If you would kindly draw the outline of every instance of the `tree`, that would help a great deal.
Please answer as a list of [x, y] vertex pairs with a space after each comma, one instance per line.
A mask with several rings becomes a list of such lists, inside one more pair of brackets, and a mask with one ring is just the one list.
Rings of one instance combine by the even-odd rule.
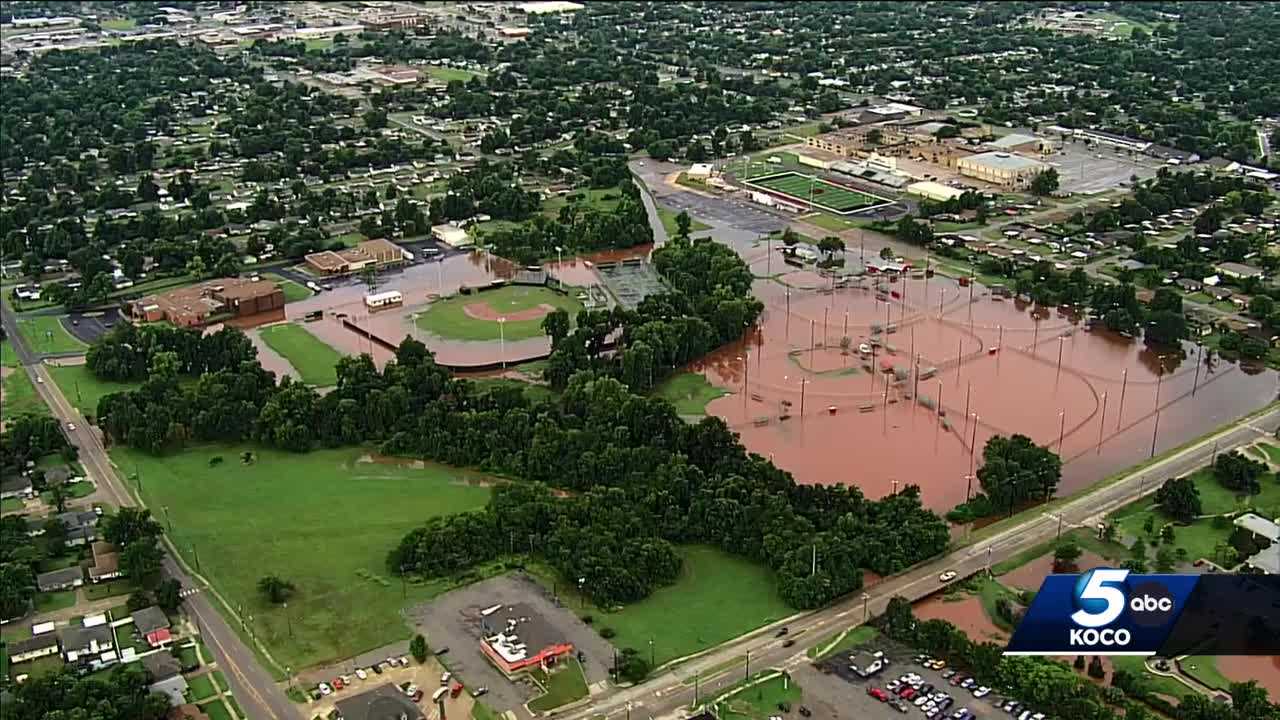
[[1029, 188], [1032, 193], [1038, 196], [1047, 196], [1057, 191], [1059, 187], [1059, 178], [1057, 170], [1052, 167], [1039, 173], [1033, 178]]
[[1275, 302], [1269, 296], [1260, 294], [1254, 296], [1250, 301], [1248, 307], [1250, 314], [1258, 318], [1267, 318], [1275, 311]]
[[788, 226], [782, 231], [781, 239], [786, 247], [791, 248], [798, 244], [800, 240], [799, 236]]
[[997, 508], [1008, 508], [1011, 513], [1015, 505], [1036, 497], [1048, 498], [1054, 491], [1061, 478], [1061, 460], [1057, 454], [1037, 445], [1026, 435], [1016, 434], [1012, 436], [996, 436], [988, 440], [983, 452], [983, 465], [978, 471], [978, 477], [985, 494]]
[[543, 319], [542, 324], [542, 328], [546, 335], [551, 338], [552, 344], [552, 349], [556, 348], [563, 339], [568, 336], [570, 329], [570, 320], [568, 312], [562, 308], [559, 308], [546, 315]]
[[172, 613], [177, 611], [181, 605], [182, 601], [181, 591], [182, 589], [180, 582], [172, 578], [167, 578], [159, 583], [155, 590], [155, 600], [157, 605], [167, 613]]
[[131, 594], [127, 599], [126, 606], [130, 612], [135, 612], [151, 606], [155, 604], [153, 598], [146, 591], [140, 590]]
[[1077, 670], [1084, 670], [1086, 666], [1086, 662], [1084, 656], [1081, 655], [1077, 655], [1073, 663], [1073, 667]]
[[6, 563], [0, 566], [0, 619], [8, 620], [16, 618], [26, 613], [30, 606], [30, 602], [36, 591], [36, 581], [30, 566], [22, 563]]
[[1227, 453], [1222, 453], [1217, 456], [1214, 466], [1214, 473], [1219, 482], [1225, 487], [1232, 490], [1253, 494], [1261, 493], [1261, 486], [1258, 479], [1268, 468], [1265, 464], [1247, 457], [1238, 451], [1234, 451]]
[[429, 649], [425, 637], [421, 634], [416, 634], [412, 639], [409, 646], [410, 652], [419, 664], [424, 663], [428, 656]]
[[879, 252], [879, 257], [884, 260], [893, 260], [895, 254], [891, 247], [886, 246], [881, 248]]
[[1167, 546], [1161, 546], [1156, 553], [1155, 562], [1155, 568], [1158, 572], [1167, 573], [1173, 571], [1175, 563], [1175, 555], [1172, 549]]
[[826, 236], [818, 241], [817, 245], [818, 249], [829, 257], [835, 253], [845, 250], [846, 246], [843, 240], [835, 236]]
[[103, 524], [104, 529], [103, 536], [109, 542], [119, 547], [126, 547], [137, 540], [154, 538], [162, 534], [163, 530], [160, 524], [151, 517], [150, 509], [131, 507], [121, 507], [117, 513], [104, 519]]
[[650, 666], [647, 658], [633, 648], [628, 647], [623, 649], [619, 655], [614, 670], [615, 674], [620, 681], [635, 683], [643, 680], [650, 673]]
[[43, 527], [46, 552], [53, 557], [62, 557], [66, 552], [66, 542], [68, 535], [67, 525], [56, 517], [46, 520]]
[[144, 588], [153, 588], [158, 584], [160, 571], [162, 566], [163, 553], [154, 540], [133, 541], [120, 552], [120, 567], [124, 574]]
[[67, 500], [69, 499], [66, 487], [60, 482], [52, 484], [49, 488], [50, 496], [58, 513], [62, 513], [66, 511]]
[[1087, 674], [1096, 679], [1101, 679], [1105, 677], [1105, 670], [1099, 656], [1093, 656], [1089, 663]]
[[1061, 572], [1065, 569], [1074, 567], [1076, 561], [1082, 554], [1082, 550], [1074, 540], [1068, 538], [1060, 541], [1057, 545], [1054, 552], [1054, 564], [1055, 572]]
[[295, 593], [295, 587], [291, 582], [272, 574], [261, 577], [257, 584], [258, 591], [271, 603], [278, 605], [288, 600]]
[[1198, 488], [1190, 477], [1168, 479], [1155, 493], [1155, 500], [1165, 514], [1177, 520], [1184, 522], [1189, 522], [1202, 513], [1202, 506]]
[[692, 220], [689, 214], [686, 210], [682, 210], [675, 218], [677, 226], [677, 237], [686, 238], [690, 236]]

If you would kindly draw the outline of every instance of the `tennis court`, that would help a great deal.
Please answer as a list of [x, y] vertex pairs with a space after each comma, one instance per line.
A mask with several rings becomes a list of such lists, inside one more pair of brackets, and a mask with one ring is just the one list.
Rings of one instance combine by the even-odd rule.
[[803, 205], [811, 204], [825, 210], [839, 214], [846, 214], [872, 206], [889, 202], [887, 199], [865, 193], [805, 174], [796, 172], [787, 172], [753, 179], [744, 184], [751, 186], [755, 186], [786, 197]]

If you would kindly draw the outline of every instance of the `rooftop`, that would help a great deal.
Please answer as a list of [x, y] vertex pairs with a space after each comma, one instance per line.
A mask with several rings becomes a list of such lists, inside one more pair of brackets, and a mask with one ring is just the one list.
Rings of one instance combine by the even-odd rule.
[[1253, 513], [1247, 513], [1235, 519], [1234, 524], [1260, 536], [1265, 537], [1274, 542], [1280, 541], [1280, 526], [1273, 522]]
[[486, 635], [484, 642], [508, 663], [516, 663], [564, 641], [563, 635], [529, 605], [519, 603], [503, 607], [482, 619]]
[[1004, 149], [1011, 149], [1025, 145], [1040, 142], [1037, 137], [1029, 135], [1016, 133], [1007, 135], [986, 144], [990, 147]]
[[335, 706], [339, 720], [422, 720], [423, 716], [415, 703], [392, 684], [386, 684], [379, 687], [349, 698], [337, 701]]
[[1044, 163], [1014, 154], [1002, 152], [988, 152], [973, 155], [962, 159], [963, 162], [982, 164], [988, 167], [1006, 170], [1021, 170], [1047, 167]]
[[131, 617], [137, 630], [144, 635], [158, 629], [166, 628], [170, 627], [170, 622], [166, 614], [158, 606], [150, 606], [131, 613]]

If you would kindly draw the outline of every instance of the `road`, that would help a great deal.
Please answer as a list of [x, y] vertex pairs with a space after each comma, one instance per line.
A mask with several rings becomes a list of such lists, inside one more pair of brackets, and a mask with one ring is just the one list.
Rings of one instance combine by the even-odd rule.
[[[178, 580], [184, 588], [200, 589], [184, 599], [184, 608], [188, 616], [200, 628], [201, 634], [227, 678], [238, 701], [251, 719], [294, 720], [301, 718], [296, 705], [288, 699], [272, 677], [262, 668], [253, 652], [240, 638], [216, 609], [205, 584], [193, 578], [176, 560], [170, 545], [163, 564], [164, 573]], [[96, 429], [87, 422], [67, 400], [40, 361], [26, 346], [12, 314], [5, 309], [0, 318], [17, 357], [31, 378], [38, 394], [66, 429], [73, 423], [76, 430], [67, 432], [68, 440], [79, 449], [79, 461], [107, 498], [118, 506], [136, 506], [141, 504], [128, 492], [125, 484], [111, 463]]]
[[953, 569], [961, 579], [982, 572], [993, 564], [1050, 539], [1067, 527], [1093, 527], [1104, 515], [1156, 489], [1163, 480], [1185, 474], [1210, 461], [1212, 454], [1237, 447], [1280, 428], [1280, 408], [1274, 408], [1247, 422], [1238, 423], [1111, 484], [1080, 496], [1060, 506], [1057, 514], [1044, 513], [1031, 517], [1021, 524], [872, 586], [865, 595], [850, 598], [837, 605], [782, 622], [790, 631], [786, 638], [797, 641], [792, 648], [783, 648], [784, 638], [774, 637], [776, 625], [731, 642], [637, 686], [597, 695], [589, 705], [561, 715], [566, 720], [597, 720], [601, 717], [628, 716], [633, 710], [638, 718], [672, 715], [690, 706], [695, 694], [694, 675], [699, 675], [698, 689], [702, 699], [740, 680], [746, 674], [741, 662], [726, 669], [726, 664], [745, 655], [751, 668], [794, 668], [810, 662], [804, 652], [839, 631], [862, 624], [867, 617], [882, 613], [891, 597], [900, 595], [915, 601], [940, 590], [939, 573]]

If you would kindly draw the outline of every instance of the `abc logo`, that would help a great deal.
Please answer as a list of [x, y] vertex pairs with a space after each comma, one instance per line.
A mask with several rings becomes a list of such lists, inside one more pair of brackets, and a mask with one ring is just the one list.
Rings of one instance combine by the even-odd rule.
[[1076, 583], [1073, 594], [1073, 603], [1076, 610], [1070, 617], [1076, 627], [1069, 631], [1069, 642], [1073, 645], [1127, 645], [1131, 639], [1129, 630], [1125, 628], [1114, 629], [1106, 627], [1121, 618], [1127, 609], [1132, 624], [1144, 627], [1160, 627], [1172, 618], [1174, 603], [1170, 591], [1161, 584], [1149, 581], [1141, 583], [1126, 593], [1129, 571], [1116, 569], [1096, 569], [1082, 575]]

